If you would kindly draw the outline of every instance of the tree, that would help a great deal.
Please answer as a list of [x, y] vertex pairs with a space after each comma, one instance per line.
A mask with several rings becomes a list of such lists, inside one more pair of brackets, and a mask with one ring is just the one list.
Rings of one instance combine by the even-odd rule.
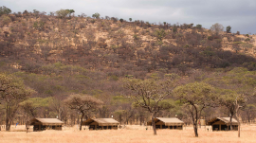
[[154, 135], [158, 134], [156, 132], [156, 126], [154, 120], [156, 116], [156, 114], [160, 111], [167, 110], [173, 108], [174, 106], [170, 101], [169, 97], [170, 97], [172, 89], [173, 89], [174, 82], [169, 81], [165, 81], [160, 83], [156, 83], [156, 81], [152, 80], [147, 80], [141, 81], [143, 80], [130, 79], [132, 80], [128, 80], [124, 87], [129, 90], [133, 91], [135, 93], [133, 96], [135, 99], [134, 105], [135, 107], [139, 107], [144, 109], [151, 113], [152, 117], [152, 123], [154, 134]]
[[232, 127], [232, 119], [236, 111], [236, 102], [241, 105], [244, 103], [244, 98], [238, 98], [237, 100], [238, 94], [234, 90], [222, 89], [221, 91], [220, 89], [220, 94], [219, 99], [220, 105], [224, 106], [229, 110], [230, 116], [230, 130], [234, 129]]
[[229, 33], [231, 33], [231, 26], [227, 26], [226, 28], [226, 32]]
[[60, 100], [56, 97], [52, 97], [50, 101], [50, 105], [52, 109], [56, 112], [57, 112], [58, 118], [59, 119], [61, 120], [62, 118], [62, 111], [63, 109], [62, 104], [63, 104], [61, 100]]
[[238, 136], [240, 139], [240, 133], [241, 127], [239, 126], [241, 126], [239, 118], [239, 110], [243, 107], [244, 107], [240, 102], [239, 104], [239, 100], [243, 99], [242, 100], [244, 99], [242, 98], [244, 98], [242, 94], [240, 94], [236, 96], [234, 104], [235, 106], [235, 115], [238, 122]]
[[61, 18], [65, 18], [69, 13], [70, 15], [70, 11], [67, 9], [63, 9], [56, 11], [56, 13], [57, 17]]
[[223, 25], [219, 24], [220, 23], [215, 23], [215, 24], [211, 26], [210, 30], [214, 32], [215, 32], [216, 36], [217, 35], [221, 32], [222, 32], [224, 28]]
[[182, 105], [187, 108], [189, 112], [193, 123], [194, 132], [196, 137], [198, 137], [198, 128], [197, 124], [203, 110], [204, 109], [207, 107], [216, 107], [218, 106], [217, 97], [213, 92], [214, 88], [210, 85], [202, 82], [193, 82], [195, 83], [191, 83], [184, 85], [180, 86], [174, 89], [174, 94], [180, 101]]
[[101, 18], [100, 17], [100, 14], [98, 13], [96, 13], [91, 16], [97, 19]]
[[202, 29], [202, 25], [201, 24], [197, 24], [196, 27], [199, 31], [200, 30]]
[[129, 18], [129, 21], [132, 22], [132, 18]]
[[76, 110], [81, 113], [80, 128], [81, 131], [82, 127], [82, 121], [85, 116], [86, 112], [95, 110], [96, 109], [100, 108], [103, 103], [102, 101], [95, 98], [89, 95], [76, 94], [72, 94], [65, 100], [65, 104], [72, 110]]
[[69, 11], [69, 17], [71, 17], [71, 14], [76, 12], [72, 9], [67, 10]]
[[34, 90], [25, 87], [25, 86], [22, 80], [18, 78], [13, 75], [4, 74], [0, 74], [0, 96], [1, 108], [5, 110], [6, 116], [6, 130], [9, 131], [13, 119], [16, 113], [20, 106], [20, 103], [26, 100], [34, 91]]
[[0, 16], [4, 14], [10, 14], [11, 13], [11, 9], [8, 8], [4, 6], [3, 6], [1, 7], [0, 8]]
[[30, 98], [20, 103], [21, 108], [28, 114], [32, 116], [33, 118], [37, 117], [37, 109], [38, 109], [42, 107], [46, 107], [48, 106], [49, 98]]

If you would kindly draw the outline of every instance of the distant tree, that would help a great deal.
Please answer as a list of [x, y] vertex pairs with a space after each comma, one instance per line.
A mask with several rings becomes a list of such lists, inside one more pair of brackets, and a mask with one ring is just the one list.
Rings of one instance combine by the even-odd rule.
[[1, 7], [0, 8], [0, 16], [4, 14], [10, 14], [12, 12], [11, 9], [8, 8], [4, 6], [3, 6]]
[[20, 103], [21, 108], [29, 115], [35, 118], [37, 117], [37, 110], [42, 107], [46, 107], [48, 106], [49, 98], [30, 98]]
[[69, 11], [69, 17], [71, 17], [72, 12], [74, 15], [75, 11], [72, 9], [67, 10]]
[[159, 83], [154, 82], [156, 81], [150, 80], [143, 80], [145, 81], [132, 79], [128, 80], [124, 87], [129, 90], [134, 91], [134, 98], [137, 100], [133, 103], [135, 107], [139, 107], [144, 109], [151, 113], [152, 117], [152, 123], [154, 134], [154, 135], [158, 134], [156, 132], [156, 126], [154, 120], [158, 112], [170, 109], [174, 107], [174, 105], [168, 100], [173, 88], [174, 88], [175, 83], [170, 81], [166, 81]]
[[101, 18], [100, 17], [100, 14], [98, 13], [96, 13], [91, 16], [97, 19]]
[[210, 85], [205, 83], [199, 82], [194, 82], [196, 83], [191, 83], [184, 85], [178, 87], [174, 89], [174, 95], [179, 99], [180, 99], [181, 104], [187, 109], [190, 114], [193, 124], [194, 132], [196, 137], [198, 137], [198, 128], [197, 124], [199, 119], [200, 119], [202, 111], [206, 108], [209, 107], [217, 107], [218, 105], [217, 96], [214, 94], [213, 93], [214, 88]]
[[216, 36], [217, 35], [221, 32], [222, 32], [224, 28], [223, 25], [219, 24], [220, 23], [215, 23], [215, 24], [211, 26], [210, 30], [214, 32], [215, 32]]
[[[219, 99], [220, 105], [224, 106], [229, 110], [230, 118], [230, 130], [234, 129], [232, 127], [232, 119], [236, 112], [236, 99], [238, 104], [243, 105], [245, 103], [245, 99], [241, 97], [235, 92], [236, 91], [231, 90], [224, 89], [219, 91], [220, 93]], [[237, 97], [240, 97], [240, 98], [237, 99]]]
[[0, 108], [5, 110], [5, 114], [6, 130], [9, 131], [10, 129], [11, 124], [16, 113], [20, 106], [20, 103], [26, 100], [34, 91], [34, 90], [26, 88], [22, 80], [18, 78], [13, 75], [9, 75], [0, 73]]
[[70, 11], [66, 9], [62, 9], [57, 11], [56, 12], [57, 17], [61, 18], [65, 18], [70, 12]]
[[30, 13], [26, 10], [24, 10], [23, 13], [23, 15], [28, 15]]
[[196, 28], [200, 30], [201, 28], [202, 30], [202, 25], [201, 24], [197, 24], [196, 27]]
[[236, 31], [238, 32], [235, 34], [240, 35], [240, 31]]
[[81, 113], [80, 128], [81, 131], [82, 129], [82, 121], [88, 111], [92, 111], [97, 109], [100, 108], [103, 103], [102, 101], [95, 98], [89, 95], [76, 94], [72, 94], [74, 95], [70, 95], [65, 101], [65, 103], [71, 110], [75, 110]]
[[54, 12], [50, 12], [49, 14], [50, 16], [54, 16]]
[[121, 18], [119, 21], [122, 22], [125, 20]]
[[129, 18], [129, 21], [132, 22], [132, 18]]
[[34, 8], [33, 13], [36, 19], [37, 17], [38, 19], [40, 12], [37, 10], [35, 9]]
[[173, 32], [176, 33], [178, 29], [177, 25], [174, 25], [173, 28]]
[[231, 26], [227, 26], [226, 28], [226, 32], [229, 33], [231, 33]]

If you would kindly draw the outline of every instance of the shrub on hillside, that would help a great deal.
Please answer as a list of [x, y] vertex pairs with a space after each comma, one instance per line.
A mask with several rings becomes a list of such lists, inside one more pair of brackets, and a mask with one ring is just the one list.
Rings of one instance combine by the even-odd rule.
[[226, 28], [226, 32], [229, 33], [231, 33], [231, 26], [227, 26]]
[[2, 26], [7, 25], [12, 21], [10, 17], [5, 15], [4, 14], [1, 18], [1, 20]]
[[196, 28], [200, 30], [201, 28], [202, 30], [202, 25], [201, 24], [197, 24], [196, 27]]
[[4, 14], [10, 14], [11, 13], [11, 9], [8, 8], [4, 6], [3, 6], [1, 7], [0, 8], [0, 16]]
[[65, 9], [63, 9], [56, 11], [56, 13], [57, 17], [61, 18], [65, 18], [69, 13], [69, 10]]
[[100, 17], [100, 14], [99, 13], [95, 13], [91, 16], [97, 19], [101, 18]]

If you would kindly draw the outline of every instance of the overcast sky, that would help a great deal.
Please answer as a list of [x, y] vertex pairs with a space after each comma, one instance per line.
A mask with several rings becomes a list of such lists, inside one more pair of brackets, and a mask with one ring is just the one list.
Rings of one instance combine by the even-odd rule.
[[122, 18], [128, 20], [130, 17], [134, 20], [141, 20], [148, 21], [152, 23], [167, 22], [173, 24], [179, 23], [180, 24], [187, 23], [202, 24], [202, 26], [206, 28], [210, 28], [214, 23], [220, 23], [225, 27], [229, 25], [232, 27], [232, 32], [240, 31], [241, 33], [248, 34], [248, 33], [255, 34], [256, 32], [256, 0], [0, 0], [0, 5], [10, 8], [13, 12], [24, 11], [25, 9], [29, 11], [36, 9], [40, 11], [50, 12], [54, 12], [60, 9], [74, 9], [77, 15], [84, 13], [89, 16], [96, 12], [100, 13], [102, 17], [108, 16]]

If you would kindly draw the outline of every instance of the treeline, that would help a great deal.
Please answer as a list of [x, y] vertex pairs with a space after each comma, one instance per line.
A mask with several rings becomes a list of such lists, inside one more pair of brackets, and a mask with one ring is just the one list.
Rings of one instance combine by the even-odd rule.
[[[23, 124], [32, 117], [58, 117], [68, 125], [78, 124], [81, 120], [91, 117], [113, 117], [124, 124], [143, 124], [153, 116], [166, 116], [171, 117], [176, 116], [187, 123], [196, 124], [196, 119], [203, 118], [207, 120], [217, 115], [230, 116], [231, 110], [225, 107], [235, 107], [234, 103], [239, 96], [239, 105], [242, 104], [241, 116], [243, 121], [253, 122], [255, 118], [255, 100], [253, 94], [255, 83], [255, 74], [256, 60], [250, 55], [254, 54], [253, 39], [248, 35], [244, 38], [240, 38], [235, 34], [230, 33], [232, 28], [228, 26], [225, 33], [222, 24], [214, 24], [210, 30], [203, 29], [202, 25], [186, 24], [170, 24], [165, 22], [156, 24], [130, 18], [129, 22], [125, 20], [107, 16], [103, 19], [98, 12], [89, 17], [84, 14], [75, 17], [73, 9], [55, 11], [49, 14], [35, 10], [31, 12], [26, 11], [11, 14], [11, 10], [5, 7], [0, 7], [0, 35], [0, 70], [2, 78], [0, 82], [1, 104], [1, 111], [0, 123], [10, 125], [18, 122]], [[91, 100], [101, 104], [92, 110], [79, 112], [66, 106], [71, 97], [84, 99], [97, 98]], [[138, 87], [144, 88], [147, 84], [152, 98], [160, 96], [162, 100], [153, 105], [152, 109], [148, 112], [142, 108], [137, 108], [144, 103], [137, 102], [142, 100]], [[4, 89], [5, 80], [16, 86], [16, 78], [22, 86], [18, 89], [30, 90], [20, 100], [15, 97], [7, 98]], [[192, 105], [189, 100], [195, 99], [209, 101], [210, 97], [214, 103], [202, 105], [203, 102], [193, 104], [200, 110], [200, 114], [194, 114], [195, 110], [190, 109]], [[201, 87], [196, 91], [192, 90], [197, 87]], [[195, 98], [184, 98], [188, 95]], [[13, 101], [8, 104], [7, 99]], [[147, 101], [154, 101], [157, 99], [150, 99]], [[19, 91], [12, 94], [18, 95]], [[196, 116], [190, 117], [191, 113]], [[226, 104], [227, 98], [230, 102]], [[229, 47], [229, 50], [222, 50]], [[198, 93], [197, 96], [191, 93]]]

